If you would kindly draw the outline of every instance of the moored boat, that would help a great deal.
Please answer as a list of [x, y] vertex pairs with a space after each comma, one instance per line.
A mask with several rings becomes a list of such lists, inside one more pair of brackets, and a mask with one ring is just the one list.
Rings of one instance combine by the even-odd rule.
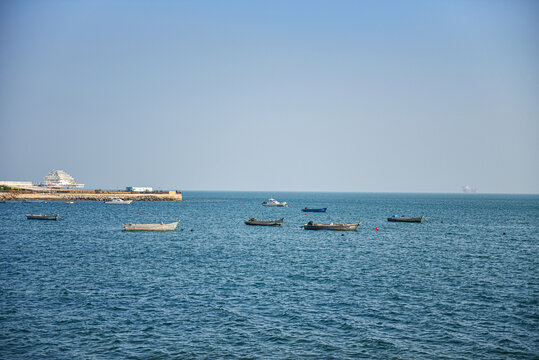
[[30, 220], [58, 220], [59, 216], [58, 212], [57, 214], [44, 215], [42, 214], [26, 214], [27, 219]]
[[394, 216], [386, 219], [390, 222], [407, 222], [420, 223], [423, 221], [424, 217], [424, 215], [423, 215], [420, 217], [403, 217], [396, 215], [392, 215]]
[[134, 201], [132, 200], [124, 200], [118, 197], [113, 197], [113, 198], [104, 202], [106, 204], [130, 204]]
[[169, 223], [145, 224], [122, 224], [122, 225], [126, 231], [170, 231], [175, 230], [179, 222], [180, 221], [176, 221], [176, 222]]
[[302, 212], [326, 212], [327, 208], [310, 208], [304, 207], [306, 208], [302, 209]]
[[261, 204], [264, 206], [271, 206], [284, 207], [286, 204], [286, 202], [280, 202], [272, 198], [271, 198], [267, 201], [265, 201]]
[[250, 218], [249, 220], [245, 221], [245, 224], [248, 225], [270, 226], [281, 226], [283, 223], [284, 218], [283, 218], [276, 220], [259, 220], [256, 218]]
[[24, 200], [23, 203], [43, 203], [46, 201], [42, 200]]
[[353, 224], [336, 224], [332, 223], [328, 224], [316, 224], [312, 221], [309, 222], [302, 227], [306, 230], [324, 230], [347, 231], [355, 231], [361, 223], [361, 220], [357, 223]]

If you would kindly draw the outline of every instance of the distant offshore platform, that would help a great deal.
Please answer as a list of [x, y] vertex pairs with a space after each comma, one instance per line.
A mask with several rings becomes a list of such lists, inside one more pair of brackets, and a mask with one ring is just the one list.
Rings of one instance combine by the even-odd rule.
[[468, 185], [466, 185], [462, 187], [462, 191], [465, 193], [477, 193], [478, 191], [478, 187], [476, 186], [472, 187]]

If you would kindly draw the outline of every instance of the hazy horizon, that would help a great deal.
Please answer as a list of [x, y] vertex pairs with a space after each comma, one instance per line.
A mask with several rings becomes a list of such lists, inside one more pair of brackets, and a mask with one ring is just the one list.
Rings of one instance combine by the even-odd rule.
[[333, 1], [220, 2], [216, 1], [5, 1], [0, 6], [0, 180], [41, 182], [49, 171], [60, 168], [91, 189], [121, 189], [131, 185], [188, 191], [287, 191], [385, 193], [461, 193], [463, 186], [477, 187], [480, 194], [539, 194], [539, 40], [539, 3], [534, 1]]

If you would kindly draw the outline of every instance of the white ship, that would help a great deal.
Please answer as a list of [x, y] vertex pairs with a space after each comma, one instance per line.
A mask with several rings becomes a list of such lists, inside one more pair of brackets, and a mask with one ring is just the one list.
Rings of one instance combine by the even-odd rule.
[[77, 189], [83, 188], [85, 184], [78, 184], [71, 175], [62, 170], [54, 170], [47, 174], [44, 178], [43, 186], [54, 188]]

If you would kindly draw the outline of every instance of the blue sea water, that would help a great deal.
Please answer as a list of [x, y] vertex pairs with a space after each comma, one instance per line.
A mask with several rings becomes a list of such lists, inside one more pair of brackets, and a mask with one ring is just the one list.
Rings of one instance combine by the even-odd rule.
[[[184, 202], [136, 202], [130, 205], [107, 205], [95, 202], [28, 204], [17, 202], [0, 204], [0, 358], [86, 358], [91, 359], [130, 358], [292, 359], [305, 358], [352, 359], [362, 358], [389, 359], [537, 359], [539, 355], [539, 275], [538, 271], [539, 196], [489, 195], [210, 192], [184, 192]], [[134, 233], [122, 231], [122, 223], [173, 221], [182, 220], [176, 232]], [[300, 226], [311, 220], [318, 222], [362, 222], [357, 232], [305, 231]], [[282, 228], [245, 226], [243, 221], [250, 217], [265, 219], [285, 218]], [[417, 216], [425, 213], [426, 223], [389, 223], [386, 218], [394, 214]], [[25, 213], [60, 213], [61, 221], [27, 221]], [[270, 208], [259, 205], [272, 196], [291, 205], [284, 208]], [[301, 213], [304, 207], [328, 207], [327, 213]]]

